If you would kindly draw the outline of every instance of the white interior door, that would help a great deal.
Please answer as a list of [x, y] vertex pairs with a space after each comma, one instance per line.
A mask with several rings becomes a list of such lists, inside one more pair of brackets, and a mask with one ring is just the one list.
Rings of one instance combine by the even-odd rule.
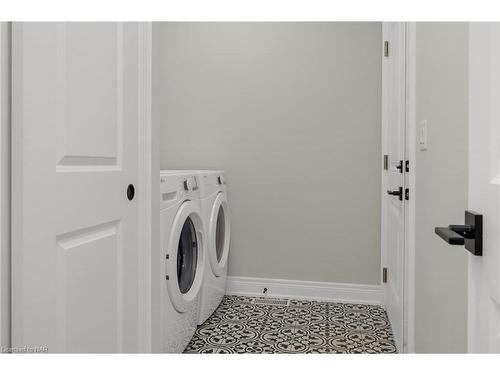
[[469, 31], [469, 208], [483, 215], [483, 256], [469, 255], [469, 303], [468, 351], [473, 352], [500, 352], [500, 23], [471, 23]]
[[138, 83], [140, 75], [138, 23], [18, 23], [13, 25], [13, 330], [13, 346], [44, 346], [51, 352], [138, 352], [139, 321], [138, 240], [138, 196], [129, 201], [127, 194], [128, 184], [138, 185], [138, 147], [139, 97]]
[[383, 40], [389, 43], [384, 45], [383, 70], [383, 101], [382, 108], [383, 136], [383, 150], [387, 157], [387, 169], [383, 170], [382, 185], [382, 239], [383, 255], [382, 264], [386, 271], [386, 277], [384, 285], [386, 309], [390, 320], [395, 340], [399, 351], [403, 351], [404, 339], [403, 309], [404, 303], [404, 276], [403, 272], [404, 260], [404, 241], [405, 187], [405, 66], [405, 23], [383, 23]]

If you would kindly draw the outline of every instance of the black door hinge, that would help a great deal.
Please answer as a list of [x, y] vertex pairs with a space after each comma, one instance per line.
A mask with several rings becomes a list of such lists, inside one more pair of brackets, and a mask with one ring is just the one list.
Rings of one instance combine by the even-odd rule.
[[385, 266], [382, 270], [382, 279], [383, 283], [387, 283], [387, 269]]
[[389, 41], [384, 41], [384, 57], [389, 57]]
[[405, 200], [409, 200], [409, 188], [406, 188], [405, 191]]
[[406, 160], [405, 163], [405, 171], [408, 172], [409, 172], [409, 160]]
[[399, 164], [396, 168], [397, 169], [401, 172], [399, 173], [403, 173], [403, 160], [401, 160], [400, 159]]

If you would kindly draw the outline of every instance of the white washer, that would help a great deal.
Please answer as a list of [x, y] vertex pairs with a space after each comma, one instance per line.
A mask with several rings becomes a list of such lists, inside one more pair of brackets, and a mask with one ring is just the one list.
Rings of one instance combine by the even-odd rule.
[[206, 242], [204, 247], [205, 251], [205, 265], [204, 276], [201, 291], [201, 300], [198, 324], [202, 324], [216, 309], [222, 301], [226, 291], [228, 261], [230, 245], [230, 216], [227, 197], [226, 182], [224, 171], [220, 170], [173, 170], [166, 173], [181, 175], [189, 175], [198, 176], [198, 184], [200, 189], [201, 207], [201, 212], [204, 224]]
[[205, 249], [206, 255], [204, 278], [201, 293], [201, 301], [199, 319], [198, 323], [201, 324], [214, 312], [221, 302], [226, 292], [227, 273], [230, 242], [230, 216], [226, 190], [226, 183], [224, 171], [198, 171], [201, 176], [201, 209], [202, 215], [205, 220], [206, 238], [207, 240]]
[[164, 352], [179, 353], [185, 349], [195, 332], [199, 316], [202, 283], [204, 279], [205, 261], [204, 238], [205, 232], [200, 203], [200, 190], [198, 184], [198, 177], [189, 173], [176, 173], [169, 171], [160, 171], [160, 198], [161, 204], [160, 211], [162, 267], [161, 304], [161, 326], [162, 348]]

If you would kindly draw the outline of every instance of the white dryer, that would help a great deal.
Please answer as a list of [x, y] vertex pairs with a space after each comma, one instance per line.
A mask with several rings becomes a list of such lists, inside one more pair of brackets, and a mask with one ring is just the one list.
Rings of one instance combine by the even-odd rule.
[[194, 334], [199, 318], [199, 313], [201, 298], [201, 287], [204, 279], [205, 261], [204, 236], [205, 232], [200, 203], [200, 192], [197, 176], [187, 173], [175, 173], [168, 171], [160, 171], [160, 197], [161, 253], [163, 257], [161, 267], [163, 278], [161, 289], [161, 326], [162, 348], [164, 352], [179, 353], [185, 349]]
[[202, 215], [205, 221], [206, 237], [206, 256], [204, 278], [202, 285], [200, 311], [198, 324], [201, 324], [214, 312], [221, 302], [226, 292], [227, 273], [230, 242], [230, 216], [226, 190], [226, 183], [225, 176], [223, 171], [197, 171], [201, 176], [200, 186], [201, 192], [201, 209]]

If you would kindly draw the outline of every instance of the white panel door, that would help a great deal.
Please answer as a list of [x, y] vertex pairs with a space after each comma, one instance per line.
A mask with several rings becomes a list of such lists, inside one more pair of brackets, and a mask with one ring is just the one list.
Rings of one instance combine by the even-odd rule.
[[404, 262], [404, 243], [405, 185], [405, 53], [405, 23], [383, 23], [383, 40], [389, 42], [388, 52], [384, 46], [383, 69], [383, 102], [382, 106], [383, 136], [384, 142], [383, 146], [384, 154], [388, 155], [387, 169], [383, 171], [382, 201], [383, 255], [382, 264], [387, 270], [387, 279], [384, 285], [386, 309], [390, 320], [395, 340], [399, 351], [403, 350], [404, 341], [403, 334], [404, 329], [403, 318], [404, 294], [403, 296], [404, 280], [403, 270]]
[[138, 270], [138, 197], [128, 200], [127, 187], [138, 183], [139, 62], [138, 23], [20, 23], [13, 26], [13, 314], [13, 346], [44, 346], [51, 352], [138, 352], [139, 309]]
[[500, 352], [500, 23], [471, 23], [469, 31], [469, 209], [483, 215], [483, 256], [469, 255], [468, 348], [469, 352]]

